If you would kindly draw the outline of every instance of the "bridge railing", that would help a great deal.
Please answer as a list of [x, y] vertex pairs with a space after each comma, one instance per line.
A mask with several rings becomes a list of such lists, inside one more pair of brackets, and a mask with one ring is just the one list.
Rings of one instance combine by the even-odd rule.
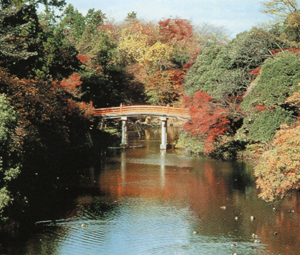
[[190, 116], [190, 112], [188, 109], [180, 108], [176, 108], [168, 106], [158, 106], [144, 105], [141, 105], [137, 106], [123, 106], [117, 107], [103, 108], [99, 108], [94, 110], [94, 116], [109, 116], [118, 115], [139, 114], [151, 114], [168, 115], [183, 116], [187, 117]]

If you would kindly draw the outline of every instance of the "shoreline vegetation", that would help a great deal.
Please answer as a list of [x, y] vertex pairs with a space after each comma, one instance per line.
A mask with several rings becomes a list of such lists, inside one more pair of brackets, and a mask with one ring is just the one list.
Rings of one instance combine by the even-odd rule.
[[[136, 12], [129, 13], [123, 22], [117, 23], [108, 19], [101, 10], [90, 9], [85, 16], [72, 5], [66, 5], [65, 1], [16, 1], [9, 0], [0, 2], [0, 222], [0, 232], [13, 234], [25, 222], [32, 222], [37, 213], [34, 209], [42, 200], [39, 196], [41, 187], [53, 188], [57, 186], [58, 171], [64, 174], [74, 155], [82, 163], [93, 159], [94, 152], [103, 151], [117, 137], [113, 135], [117, 128], [116, 123], [109, 133], [99, 129], [101, 120], [93, 117], [94, 108], [141, 104], [166, 105], [187, 108], [191, 111], [191, 120], [184, 124], [184, 130], [176, 145], [207, 156], [229, 159], [244, 157], [255, 159], [255, 174], [261, 198], [268, 201], [284, 198], [290, 191], [300, 189], [300, 138], [299, 134], [300, 98], [300, 11], [296, 1], [270, 0], [262, 2], [263, 12], [274, 17], [272, 23], [243, 32], [230, 41], [225, 28], [207, 24], [197, 25], [186, 19], [174, 18], [163, 19], [156, 23], [139, 20]], [[38, 13], [39, 5], [46, 4], [45, 11]], [[85, 158], [77, 157], [81, 153]], [[62, 12], [58, 18], [57, 11]]]

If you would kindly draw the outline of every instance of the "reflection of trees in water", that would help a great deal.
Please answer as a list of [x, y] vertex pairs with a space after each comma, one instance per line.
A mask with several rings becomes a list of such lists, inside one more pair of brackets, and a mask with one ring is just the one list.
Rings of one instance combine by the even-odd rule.
[[[186, 210], [191, 217], [186, 219], [189, 225], [203, 236], [211, 238], [216, 242], [221, 242], [219, 236], [242, 243], [236, 245], [247, 245], [252, 247], [254, 252], [261, 255], [262, 246], [273, 254], [297, 254], [297, 245], [300, 241], [297, 234], [300, 226], [299, 212], [300, 208], [298, 197], [294, 196], [277, 205], [269, 205], [257, 198], [257, 193], [255, 189], [250, 165], [243, 162], [227, 162], [200, 157], [188, 157], [175, 151], [156, 151], [152, 148], [150, 154], [147, 148], [133, 149], [112, 151], [103, 167], [91, 167], [85, 172], [77, 172], [81, 179], [78, 187], [69, 193], [70, 200], [74, 201], [66, 216], [73, 219], [106, 220], [120, 216], [124, 211], [128, 213], [133, 208], [143, 208], [129, 216], [146, 213], [146, 217], [149, 210], [155, 210], [157, 202], [164, 213], [166, 210]], [[252, 233], [258, 234], [261, 244], [254, 244]], [[257, 218], [253, 221], [249, 220], [252, 215]], [[60, 180], [70, 177], [61, 175]], [[287, 211], [294, 209], [294, 214]], [[65, 212], [67, 208], [63, 208], [61, 212]], [[278, 210], [273, 212], [273, 206]], [[239, 220], [234, 220], [237, 215]], [[220, 207], [226, 206], [225, 210]]]
[[[282, 254], [294, 254], [295, 244], [300, 241], [296, 234], [300, 226], [300, 221], [298, 213], [288, 213], [287, 208], [284, 212], [273, 211], [271, 206], [267, 205], [264, 201], [258, 199], [253, 176], [251, 171], [252, 167], [245, 162], [236, 161], [232, 162], [219, 161], [201, 157], [181, 158], [191, 166], [181, 167], [174, 160], [174, 165], [168, 165], [171, 155], [167, 152], [156, 154], [157, 163], [151, 165], [147, 160], [147, 154], [138, 159], [144, 159], [146, 164], [137, 163], [127, 159], [139, 155], [127, 150], [128, 155], [122, 157], [125, 163], [121, 161], [122, 171], [116, 165], [109, 171], [103, 171], [100, 175], [101, 190], [119, 199], [123, 197], [138, 198], [158, 198], [164, 201], [181, 201], [182, 206], [187, 206], [200, 219], [195, 224], [195, 228], [200, 230], [201, 234], [209, 236], [230, 235], [254, 245], [253, 233], [259, 235], [262, 245], [268, 244], [267, 249], [276, 253], [279, 249]], [[300, 212], [300, 208], [296, 197], [284, 206]], [[252, 215], [257, 218], [253, 221], [249, 220]], [[225, 210], [220, 207], [226, 206]], [[262, 247], [258, 246], [260, 252]], [[238, 215], [238, 220], [234, 219]], [[278, 231], [278, 235], [273, 234]]]
[[245, 192], [247, 187], [252, 187], [254, 182], [254, 177], [252, 171], [251, 173], [252, 168], [247, 164], [244, 162], [240, 162], [234, 161], [229, 163], [232, 170], [228, 178], [228, 183], [232, 188], [241, 192]]
[[116, 169], [109, 171], [103, 171], [100, 175], [101, 190], [109, 193], [117, 197], [127, 196], [132, 197], [145, 197], [160, 196], [166, 199], [177, 199], [189, 201], [203, 208], [208, 208], [210, 203], [214, 203], [223, 204], [226, 200], [227, 195], [229, 192], [226, 186], [225, 180], [222, 176], [215, 174], [214, 165], [208, 162], [203, 165], [201, 170], [193, 169], [192, 165], [189, 167], [184, 167], [172, 166], [165, 164], [168, 160], [168, 156], [164, 151], [157, 155], [158, 165], [132, 163], [131, 161], [126, 162], [126, 157], [121, 156], [120, 169]]

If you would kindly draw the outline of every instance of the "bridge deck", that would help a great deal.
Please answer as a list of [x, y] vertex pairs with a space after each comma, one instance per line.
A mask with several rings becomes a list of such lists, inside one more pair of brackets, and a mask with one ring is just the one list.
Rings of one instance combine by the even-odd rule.
[[189, 119], [190, 117], [190, 111], [187, 109], [181, 108], [177, 108], [166, 106], [162, 106], [140, 105], [136, 105], [134, 106], [125, 106], [105, 108], [99, 108], [94, 110], [94, 116], [101, 116], [104, 118], [118, 118], [124, 116], [130, 117], [131, 116], [151, 116], [172, 117]]

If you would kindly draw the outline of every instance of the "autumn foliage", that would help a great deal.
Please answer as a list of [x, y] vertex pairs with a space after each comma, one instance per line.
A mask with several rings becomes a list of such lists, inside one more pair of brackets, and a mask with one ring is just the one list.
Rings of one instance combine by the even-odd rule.
[[289, 127], [284, 123], [276, 134], [271, 149], [263, 153], [261, 160], [255, 168], [255, 175], [257, 178], [257, 186], [261, 192], [259, 196], [265, 200], [272, 201], [278, 196], [282, 199], [291, 190], [300, 188], [300, 126], [293, 127]]
[[82, 101], [78, 101], [81, 97], [80, 89], [79, 88], [82, 84], [81, 77], [77, 74], [75, 73], [66, 79], [63, 79], [60, 83], [59, 81], [59, 85], [57, 88], [57, 82], [55, 83], [56, 85], [56, 90], [60, 90], [61, 89], [73, 97], [67, 97], [66, 99], [68, 103], [68, 112], [71, 113], [76, 113], [83, 116], [88, 119], [92, 118], [93, 113], [94, 109], [92, 100], [89, 104]]
[[132, 75], [136, 81], [144, 86], [149, 103], [158, 105], [175, 104], [179, 102], [183, 95], [183, 91], [182, 87], [187, 70], [191, 67], [196, 57], [195, 52], [199, 51], [199, 45], [196, 41], [193, 32], [193, 27], [188, 20], [176, 18], [172, 19], [161, 20], [156, 26], [150, 23], [145, 23], [138, 21], [131, 22], [126, 28], [122, 29], [121, 35], [118, 42], [118, 50], [121, 57], [126, 63], [126, 71]]
[[74, 74], [67, 79], [64, 79], [60, 82], [47, 82], [37, 78], [33, 79], [20, 79], [16, 77], [10, 77], [2, 70], [0, 70], [0, 83], [6, 91], [8, 99], [11, 101], [12, 105], [19, 115], [21, 124], [19, 128], [19, 132], [23, 138], [22, 139], [34, 141], [45, 142], [51, 137], [56, 137], [67, 142], [69, 138], [70, 124], [70, 119], [82, 119], [82, 121], [90, 119], [92, 116], [93, 108], [92, 103], [89, 104], [79, 101], [80, 94], [78, 88], [81, 84], [80, 75]]
[[195, 94], [193, 98], [186, 96], [184, 97], [184, 101], [185, 107], [188, 107], [191, 111], [192, 122], [186, 123], [184, 127], [186, 131], [196, 136], [204, 137], [205, 148], [204, 152], [208, 153], [214, 150], [214, 143], [218, 137], [225, 133], [228, 130], [230, 122], [228, 118], [228, 113], [227, 109], [222, 107], [218, 106], [208, 94], [199, 90]]
[[176, 18], [175, 19], [167, 18], [169, 19], [162, 20], [159, 22], [159, 26], [160, 34], [162, 41], [172, 41], [170, 40], [180, 41], [186, 39], [191, 39], [193, 35], [193, 28], [189, 20]]

